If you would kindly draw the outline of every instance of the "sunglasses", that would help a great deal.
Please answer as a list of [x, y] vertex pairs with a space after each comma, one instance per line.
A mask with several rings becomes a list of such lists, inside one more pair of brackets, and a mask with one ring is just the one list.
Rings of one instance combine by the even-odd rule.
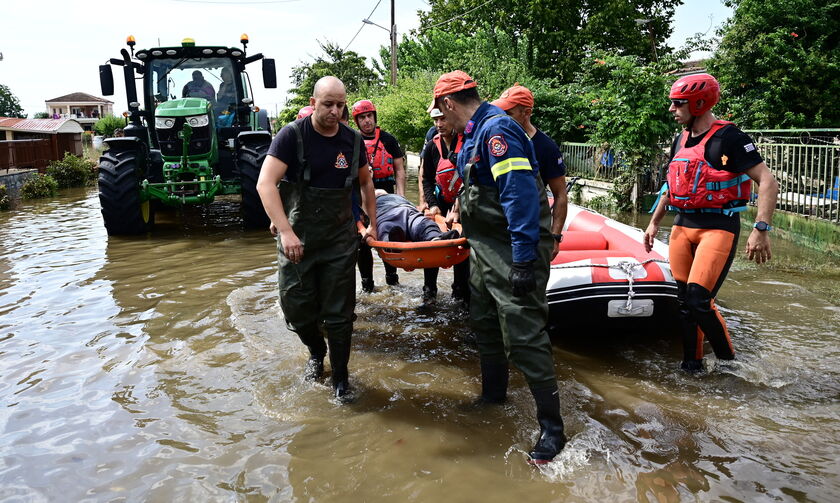
[[688, 103], [688, 99], [671, 99], [671, 104], [676, 107], [678, 108]]

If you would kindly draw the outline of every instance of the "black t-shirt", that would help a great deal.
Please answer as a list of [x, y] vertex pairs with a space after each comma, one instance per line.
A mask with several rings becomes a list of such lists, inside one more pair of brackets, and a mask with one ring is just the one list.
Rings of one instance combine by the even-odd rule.
[[[742, 173], [762, 162], [762, 158], [750, 137], [734, 125], [728, 125], [719, 130], [714, 137], [709, 139], [705, 146], [705, 158], [714, 168], [735, 173]], [[717, 213], [678, 213], [674, 220], [675, 225], [694, 228], [710, 228], [727, 230], [738, 235], [740, 228], [738, 212], [729, 216]], [[692, 137], [690, 134], [686, 141], [685, 147], [689, 148], [698, 145], [709, 132]], [[675, 157], [682, 132], [674, 138], [671, 149], [671, 159]]]
[[[421, 178], [423, 189], [423, 196], [426, 203], [431, 207], [442, 205], [435, 194], [437, 166], [441, 156], [434, 142], [430, 139], [424, 147], [422, 157], [423, 161]], [[456, 147], [457, 135], [455, 135], [450, 145], [447, 145], [445, 141], [442, 141], [442, 146], [445, 156], [449, 156], [451, 151]]]
[[[404, 157], [404, 153], [397, 139], [392, 135], [380, 129], [380, 145], [376, 148], [381, 148], [384, 146], [385, 150], [395, 159]], [[365, 140], [370, 140], [376, 137], [375, 135], [367, 136], [362, 133]]]
[[553, 178], [565, 176], [566, 168], [559, 148], [555, 142], [542, 131], [537, 130], [536, 134], [531, 138], [538, 163], [541, 177], [544, 183]]
[[[339, 124], [339, 131], [335, 136], [327, 137], [317, 132], [311, 123], [311, 116], [296, 120], [301, 131], [305, 148], [305, 155], [311, 170], [310, 186], [321, 188], [343, 188], [348, 175], [354, 148], [353, 141], [355, 134], [349, 127]], [[268, 153], [288, 165], [285, 178], [290, 181], [298, 181], [298, 171], [297, 138], [291, 126], [287, 124], [274, 138], [269, 149]], [[367, 165], [367, 154], [364, 144], [360, 139], [359, 154], [359, 168], [361, 169]]]
[[436, 126], [432, 126], [426, 133], [424, 141], [424, 145], [419, 155], [422, 160], [425, 153], [426, 148], [429, 144], [430, 140], [436, 135], [438, 131]]

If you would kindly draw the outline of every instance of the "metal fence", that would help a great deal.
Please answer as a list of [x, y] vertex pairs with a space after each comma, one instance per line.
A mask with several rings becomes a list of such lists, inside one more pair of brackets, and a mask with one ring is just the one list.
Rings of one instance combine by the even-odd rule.
[[[836, 222], [840, 221], [840, 129], [815, 129], [803, 130], [788, 129], [784, 130], [744, 130], [753, 138], [760, 153], [780, 184], [777, 208], [788, 211]], [[570, 142], [561, 144], [568, 175], [598, 180], [609, 181], [614, 179], [621, 164], [620, 154], [614, 155], [611, 151], [596, 145]], [[670, 144], [661, 145], [663, 152], [650, 161], [649, 168], [641, 177], [641, 190], [648, 193], [657, 191], [663, 182], [669, 158]]]

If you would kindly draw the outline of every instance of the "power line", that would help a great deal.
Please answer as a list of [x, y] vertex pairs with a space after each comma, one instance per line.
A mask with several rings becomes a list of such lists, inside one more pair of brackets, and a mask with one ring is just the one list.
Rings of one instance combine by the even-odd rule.
[[492, 0], [488, 0], [483, 3], [464, 12], [447, 20], [434, 24], [423, 29], [418, 31], [425, 31], [432, 28], [445, 24], [465, 16], [470, 13], [492, 2]]
[[[345, 51], [346, 51], [364, 27], [365, 27], [366, 23], [363, 22], [361, 26], [354, 36], [346, 46], [344, 50]], [[376, 10], [380, 4], [382, 0], [378, 0], [376, 4], [370, 13], [365, 19], [370, 19], [370, 18]]]

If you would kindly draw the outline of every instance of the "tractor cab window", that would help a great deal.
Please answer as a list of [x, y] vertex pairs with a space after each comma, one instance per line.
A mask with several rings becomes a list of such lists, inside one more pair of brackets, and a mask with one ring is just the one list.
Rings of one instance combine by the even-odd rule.
[[154, 106], [170, 100], [191, 97], [206, 98], [210, 103], [217, 121], [221, 118], [223, 122], [232, 122], [237, 100], [237, 93], [235, 81], [235, 72], [233, 62], [227, 58], [163, 58], [152, 61], [148, 73], [149, 94], [154, 97]]

